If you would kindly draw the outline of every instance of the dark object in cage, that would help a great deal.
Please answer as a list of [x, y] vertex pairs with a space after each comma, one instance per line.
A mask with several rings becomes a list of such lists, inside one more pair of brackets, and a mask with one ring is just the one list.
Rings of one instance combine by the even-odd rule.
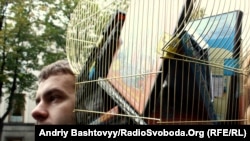
[[[108, 69], [112, 60], [112, 57], [118, 47], [118, 43], [121, 30], [123, 24], [125, 20], [125, 13], [121, 12], [122, 11], [117, 11], [104, 30], [96, 47], [94, 47], [82, 69], [81, 73], [77, 76], [77, 82], [85, 82], [89, 81], [94, 80], [100, 77], [106, 77]], [[76, 119], [78, 124], [103, 124], [99, 119], [100, 123], [96, 123], [101, 114], [94, 112], [101, 111], [105, 112], [110, 110], [109, 106], [115, 106], [114, 103], [96, 83], [97, 82], [92, 82], [88, 83], [78, 84], [77, 89], [77, 96], [76, 109], [82, 109], [86, 111], [76, 111]], [[120, 124], [117, 121], [116, 124]]]
[[[84, 8], [86, 14], [83, 21], [91, 20], [85, 23], [88, 25], [85, 29], [85, 24], [74, 30], [69, 30], [73, 33], [77, 32], [77, 37], [68, 38], [68, 42], [76, 49], [68, 47], [67, 54], [73, 69], [78, 77], [77, 82], [77, 95], [76, 114], [78, 124], [88, 124], [92, 125], [101, 124], [158, 124], [162, 125], [175, 124], [239, 124], [244, 120], [242, 114], [245, 110], [245, 98], [240, 94], [243, 87], [241, 80], [243, 73], [241, 64], [246, 60], [247, 52], [242, 52], [243, 43], [241, 30], [243, 13], [239, 10], [228, 11], [224, 9], [222, 13], [217, 13], [196, 19], [190, 19], [197, 10], [207, 12], [208, 8], [203, 9], [199, 6], [203, 1], [185, 0], [171, 1], [149, 1], [131, 0], [128, 11], [126, 11], [126, 18], [118, 20], [118, 24], [112, 24], [111, 20], [107, 20], [106, 15], [112, 13], [113, 7], [118, 5], [111, 2], [107, 7], [100, 7], [104, 9], [94, 9], [98, 2], [86, 0], [81, 3]], [[99, 35], [99, 26], [106, 30]], [[177, 8], [173, 8], [171, 3], [179, 4]], [[120, 37], [122, 41], [121, 44], [117, 44]], [[84, 39], [76, 42], [76, 38]], [[92, 32], [96, 30], [95, 34], [88, 34]], [[85, 34], [80, 34], [82, 29]], [[81, 24], [82, 20], [75, 25]], [[116, 30], [115, 26], [118, 26], [118, 31]], [[100, 40], [95, 39], [100, 36]], [[103, 27], [104, 23], [108, 25]]]

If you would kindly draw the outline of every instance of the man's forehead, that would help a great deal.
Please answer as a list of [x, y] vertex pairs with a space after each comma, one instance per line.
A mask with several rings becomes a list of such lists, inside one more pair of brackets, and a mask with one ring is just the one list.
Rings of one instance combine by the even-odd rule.
[[72, 89], [74, 90], [75, 81], [75, 77], [69, 74], [62, 74], [60, 75], [52, 75], [48, 78], [39, 82], [38, 87], [38, 89], [36, 95], [39, 96], [39, 95], [44, 93], [50, 89], [62, 89], [66, 91], [72, 91]]

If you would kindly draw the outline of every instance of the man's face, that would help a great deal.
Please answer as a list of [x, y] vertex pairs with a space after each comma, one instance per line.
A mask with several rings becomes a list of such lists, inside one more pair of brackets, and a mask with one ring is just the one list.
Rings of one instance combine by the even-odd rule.
[[64, 74], [60, 73], [60, 74], [51, 76], [47, 79], [43, 81], [39, 84], [38, 89], [36, 95], [36, 107], [32, 110], [32, 115], [35, 120], [37, 120], [37, 124], [75, 124], [75, 115], [73, 112], [75, 104], [75, 87], [74, 89], [75, 77], [73, 76], [68, 74]]

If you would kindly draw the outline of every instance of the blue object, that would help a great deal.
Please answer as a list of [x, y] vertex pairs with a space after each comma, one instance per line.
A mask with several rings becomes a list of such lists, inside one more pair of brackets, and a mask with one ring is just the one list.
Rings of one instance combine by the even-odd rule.
[[234, 71], [232, 70], [226, 69], [228, 68], [232, 68], [232, 69], [236, 68], [234, 69], [239, 68], [239, 66], [238, 59], [227, 58], [229, 59], [225, 59], [224, 62], [224, 69], [225, 67], [224, 71], [224, 75], [229, 76], [230, 76], [234, 75]]

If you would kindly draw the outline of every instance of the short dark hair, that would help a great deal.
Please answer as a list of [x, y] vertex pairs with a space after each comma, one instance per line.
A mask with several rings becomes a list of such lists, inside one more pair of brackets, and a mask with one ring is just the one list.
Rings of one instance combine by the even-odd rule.
[[39, 75], [38, 76], [38, 82], [40, 82], [44, 80], [45, 80], [52, 75], [56, 75], [60, 73], [66, 74], [70, 74], [75, 76], [75, 75], [71, 69], [68, 61], [64, 59], [63, 60], [59, 60], [44, 67], [42, 69]]

